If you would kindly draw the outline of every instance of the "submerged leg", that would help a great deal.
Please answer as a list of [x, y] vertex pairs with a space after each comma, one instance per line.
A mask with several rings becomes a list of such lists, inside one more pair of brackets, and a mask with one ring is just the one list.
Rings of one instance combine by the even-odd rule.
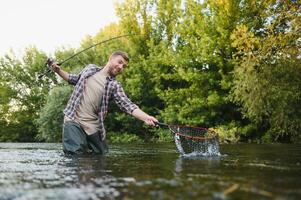
[[68, 154], [80, 154], [88, 152], [88, 145], [86, 135], [84, 131], [79, 124], [78, 124], [74, 122], [70, 121], [65, 123], [64, 122], [63, 129], [62, 141], [63, 145], [63, 151]]
[[108, 153], [108, 147], [106, 141], [107, 140], [102, 140], [99, 132], [97, 132], [91, 135], [87, 135], [87, 138], [88, 142], [91, 147], [93, 151], [94, 152], [98, 154], [104, 154]]

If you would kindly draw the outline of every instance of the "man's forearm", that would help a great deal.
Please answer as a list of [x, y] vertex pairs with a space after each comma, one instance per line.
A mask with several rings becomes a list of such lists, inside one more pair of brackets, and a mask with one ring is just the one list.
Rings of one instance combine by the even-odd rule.
[[138, 108], [136, 109], [132, 112], [132, 114], [134, 117], [143, 121], [147, 124], [149, 125], [156, 126], [156, 124], [154, 123], [158, 122], [158, 120], [152, 116], [149, 115], [142, 111], [142, 110]]
[[52, 70], [56, 73], [66, 81], [68, 82], [69, 78], [69, 74], [63, 70], [61, 68], [58, 64], [57, 66], [57, 63], [52, 63], [52, 65], [50, 66]]
[[66, 81], [68, 82], [69, 78], [69, 74], [68, 73], [61, 69], [56, 73]]
[[149, 117], [149, 115], [142, 111], [142, 110], [138, 108], [136, 109], [132, 112], [132, 115], [136, 118], [141, 120], [142, 121], [146, 121]]

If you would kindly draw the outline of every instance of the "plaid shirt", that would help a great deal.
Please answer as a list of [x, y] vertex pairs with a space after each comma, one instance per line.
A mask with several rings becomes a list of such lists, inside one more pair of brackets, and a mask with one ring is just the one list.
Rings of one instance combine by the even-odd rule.
[[[115, 102], [121, 110], [129, 114], [130, 114], [139, 107], [133, 103], [126, 95], [120, 83], [113, 77], [110, 76], [106, 78], [107, 80], [98, 111], [97, 112], [100, 122], [99, 126], [102, 139], [105, 139], [105, 134], [104, 121], [106, 114], [107, 116], [109, 101], [112, 96]], [[74, 90], [65, 109], [64, 108], [64, 113], [69, 119], [74, 120], [77, 108], [80, 104], [82, 98], [85, 85], [87, 78], [93, 75], [102, 69], [93, 64], [90, 64], [81, 71], [79, 75], [69, 74], [69, 78], [68, 82], [75, 86]]]

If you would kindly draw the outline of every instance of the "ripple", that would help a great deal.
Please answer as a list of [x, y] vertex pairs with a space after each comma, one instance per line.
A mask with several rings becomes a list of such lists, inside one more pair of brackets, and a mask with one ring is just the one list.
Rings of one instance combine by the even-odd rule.
[[65, 187], [48, 189], [42, 188], [43, 189], [35, 188], [19, 188], [19, 190], [15, 187], [7, 188], [2, 192], [0, 187], [1, 199], [4, 200], [8, 200], [12, 199], [19, 200], [40, 200], [53, 199], [76, 200], [94, 200], [102, 198], [113, 199], [119, 196], [120, 192], [114, 188], [107, 186], [100, 187], [96, 187], [92, 185], [85, 185], [87, 186], [82, 186], [78, 188], [63, 188]]
[[291, 167], [287, 167], [283, 166], [272, 165], [261, 163], [246, 163], [245, 165], [258, 167], [263, 168], [268, 168], [282, 170], [291, 170]]
[[[232, 145], [222, 146], [222, 153], [216, 155], [194, 152], [189, 154], [179, 155], [174, 144], [112, 145], [110, 152], [106, 157], [97, 155], [66, 157], [61, 150], [61, 144], [0, 143], [0, 200], [16, 200], [76, 199], [162, 199], [200, 199], [198, 198], [211, 199], [222, 194], [224, 198], [243, 199], [247, 196], [254, 195], [259, 198], [276, 198], [289, 197], [286, 199], [300, 199], [301, 195], [300, 187], [301, 167], [300, 163], [301, 147], [289, 146], [291, 154], [284, 151], [282, 145], [270, 146], [240, 145]], [[235, 183], [240, 187], [232, 187]]]

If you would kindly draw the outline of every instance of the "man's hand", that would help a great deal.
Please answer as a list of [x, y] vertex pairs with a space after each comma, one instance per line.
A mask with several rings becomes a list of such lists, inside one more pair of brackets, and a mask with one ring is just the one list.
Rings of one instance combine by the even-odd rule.
[[61, 67], [55, 63], [52, 63], [50, 67], [55, 73], [59, 73], [59, 72], [61, 69]]
[[158, 121], [155, 117], [151, 116], [148, 116], [145, 121], [146, 124], [149, 125], [153, 126], [157, 126], [155, 122], [159, 122]]
[[62, 71], [61, 67], [55, 62], [56, 61], [50, 58], [47, 59], [47, 64], [51, 70], [58, 74], [61, 77], [66, 81], [68, 82], [69, 78], [69, 74], [63, 70]]

